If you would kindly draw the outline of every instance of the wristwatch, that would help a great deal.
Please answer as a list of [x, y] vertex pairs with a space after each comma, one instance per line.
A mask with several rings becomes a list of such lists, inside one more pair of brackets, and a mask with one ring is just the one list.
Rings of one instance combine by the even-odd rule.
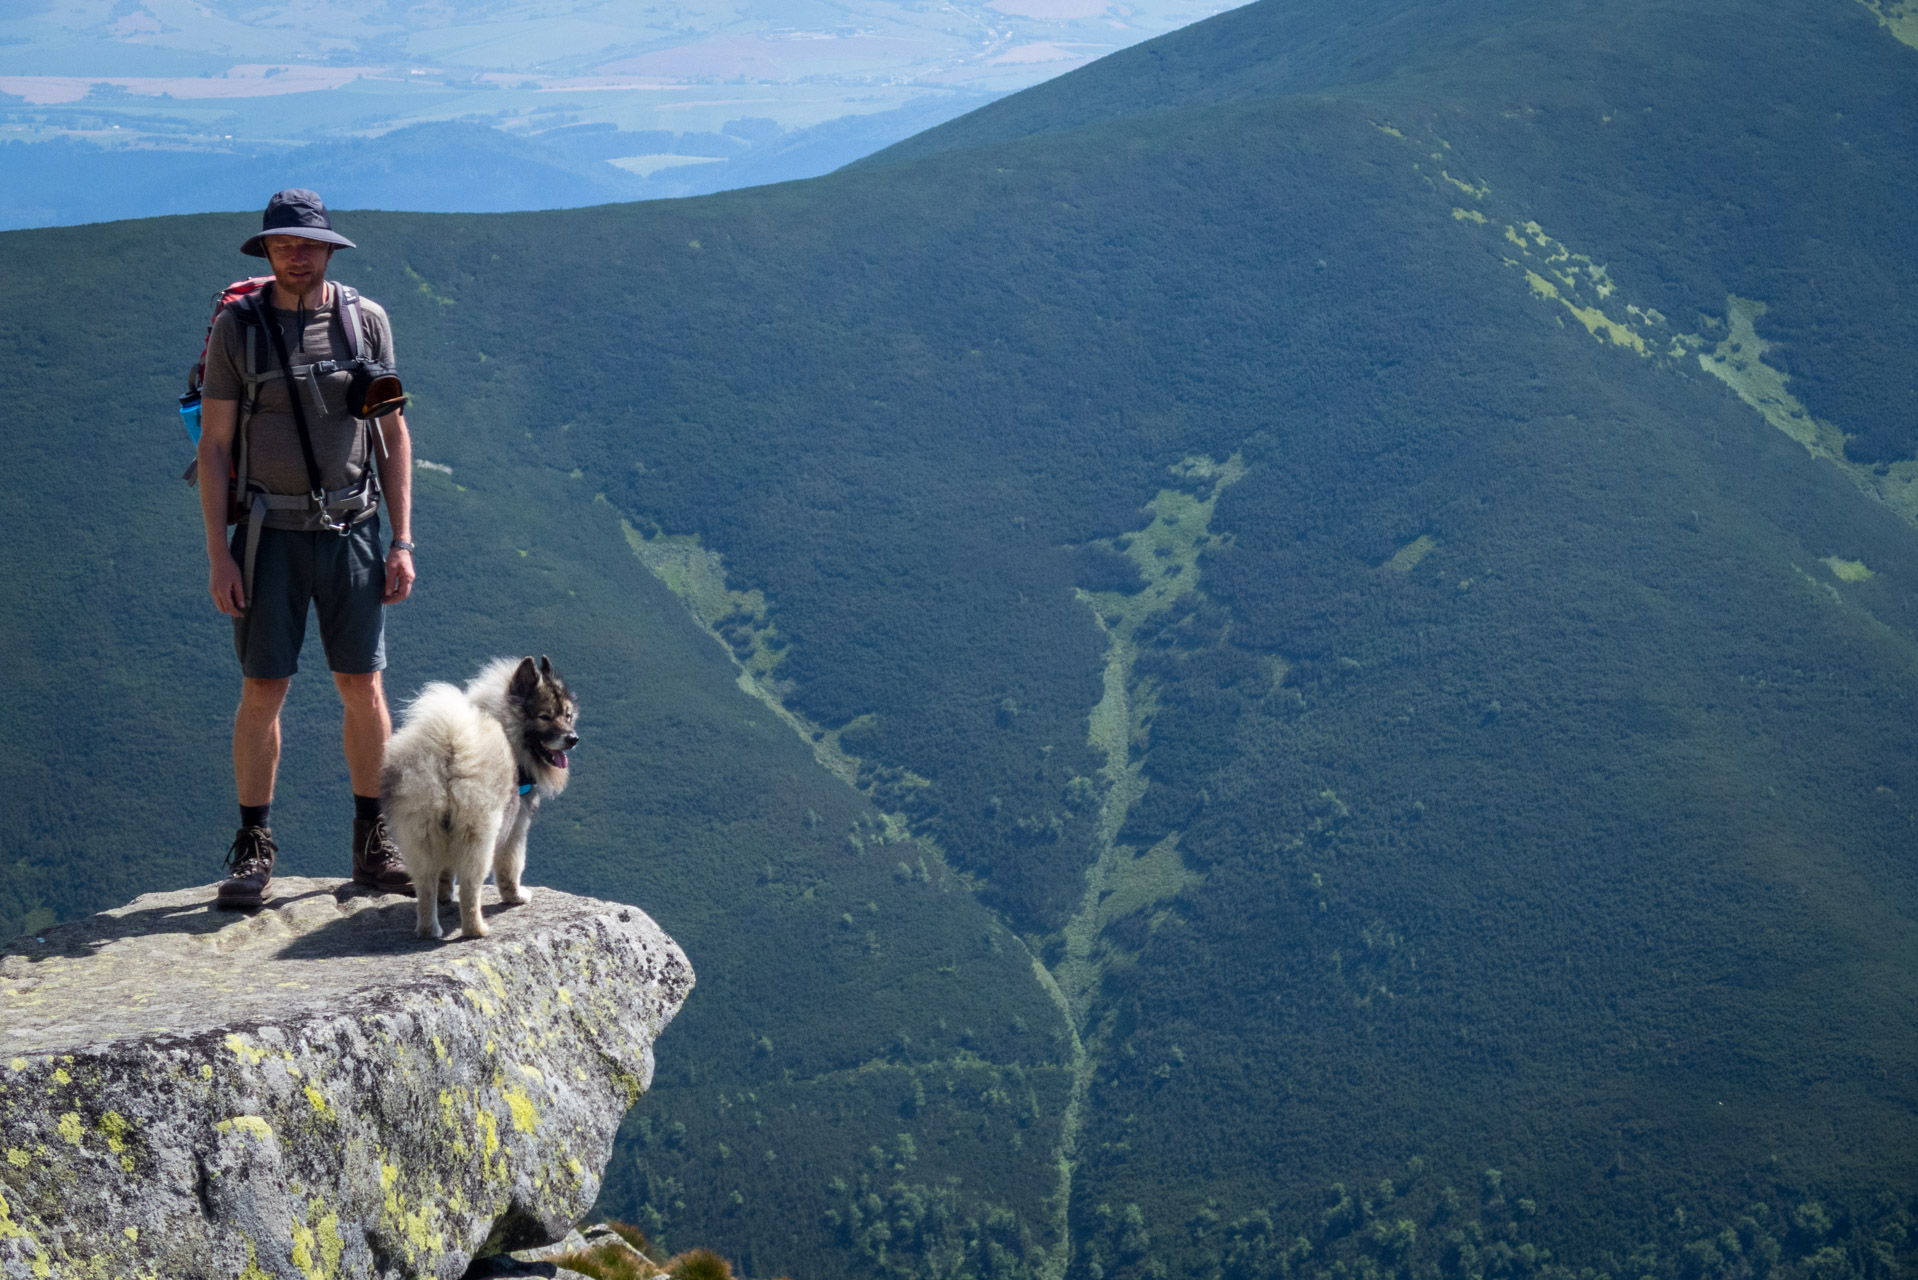
[[407, 539], [393, 539], [389, 544], [389, 549], [406, 551], [410, 553], [415, 550], [415, 544], [411, 541]]

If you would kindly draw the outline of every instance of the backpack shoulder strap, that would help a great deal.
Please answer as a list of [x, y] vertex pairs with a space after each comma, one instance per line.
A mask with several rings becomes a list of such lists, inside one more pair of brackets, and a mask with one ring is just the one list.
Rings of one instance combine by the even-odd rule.
[[[264, 287], [232, 304], [229, 309], [242, 329], [241, 340], [245, 355], [245, 384], [244, 395], [238, 409], [235, 450], [235, 488], [243, 501], [249, 485], [250, 423], [257, 408], [261, 384], [277, 374], [267, 371], [268, 361], [265, 349], [271, 322], [266, 311], [269, 287]], [[289, 382], [289, 394], [297, 394], [291, 387]]]
[[250, 396], [257, 392], [257, 384], [274, 375], [264, 371], [267, 365], [265, 349], [267, 328], [270, 322], [266, 312], [268, 290], [264, 288], [231, 304], [227, 309], [233, 313], [236, 323], [242, 326], [241, 340], [245, 355], [245, 378]]
[[[350, 361], [359, 362], [368, 358], [364, 311], [358, 290], [345, 284], [335, 284], [336, 301]], [[376, 450], [384, 451], [384, 435], [382, 429], [372, 420], [361, 420], [367, 451], [367, 476], [375, 493], [380, 492]]]
[[365, 356], [365, 340], [363, 324], [363, 311], [357, 289], [343, 284], [335, 284], [338, 309], [347, 348], [347, 355], [350, 360], [359, 360]]

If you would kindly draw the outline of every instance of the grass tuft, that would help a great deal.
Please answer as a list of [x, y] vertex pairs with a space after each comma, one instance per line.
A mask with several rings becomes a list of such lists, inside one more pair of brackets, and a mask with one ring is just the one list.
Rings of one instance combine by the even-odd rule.
[[673, 1280], [736, 1280], [730, 1263], [713, 1251], [701, 1248], [687, 1251], [672, 1258], [665, 1265], [665, 1273]]
[[654, 1257], [654, 1249], [652, 1243], [643, 1230], [629, 1223], [615, 1220], [605, 1223], [606, 1227], [637, 1252], [650, 1259]]
[[661, 1274], [659, 1266], [616, 1241], [605, 1241], [589, 1249], [571, 1252], [551, 1259], [557, 1266], [597, 1280], [649, 1280]]

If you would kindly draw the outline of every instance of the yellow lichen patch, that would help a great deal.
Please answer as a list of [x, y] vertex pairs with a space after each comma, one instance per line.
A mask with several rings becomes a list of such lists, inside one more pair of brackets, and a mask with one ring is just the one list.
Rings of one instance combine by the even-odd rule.
[[1861, 561], [1844, 559], [1836, 556], [1827, 556], [1822, 560], [1836, 577], [1847, 582], [1859, 582], [1867, 580], [1874, 576], [1874, 572]]
[[643, 1083], [636, 1074], [615, 1070], [612, 1074], [612, 1080], [623, 1092], [629, 1107], [635, 1104], [644, 1091]]
[[248, 1242], [249, 1257], [248, 1264], [239, 1275], [238, 1280], [272, 1280], [271, 1276], [259, 1265], [256, 1246], [252, 1241]]
[[137, 1243], [139, 1235], [139, 1231], [137, 1227], [129, 1226], [123, 1229], [123, 1234], [131, 1241]]
[[61, 1138], [76, 1147], [81, 1145], [83, 1138], [83, 1126], [79, 1115], [73, 1111], [62, 1115], [57, 1123], [56, 1129]]
[[305, 1275], [315, 1280], [320, 1276], [315, 1255], [317, 1240], [311, 1229], [302, 1223], [294, 1223], [291, 1229], [292, 1246], [291, 1259], [295, 1266]]
[[64, 1086], [71, 1085], [72, 1081], [70, 1076], [64, 1067], [56, 1068], [53, 1074], [53, 1080], [58, 1084]]
[[307, 1206], [310, 1223], [295, 1223], [291, 1229], [292, 1244], [291, 1259], [307, 1280], [332, 1280], [339, 1275], [339, 1266], [344, 1250], [344, 1241], [339, 1231], [337, 1213], [324, 1211], [324, 1203], [316, 1199]]
[[467, 998], [484, 1017], [492, 1018], [494, 1011], [492, 1003], [484, 994], [473, 988], [466, 988], [463, 993]]
[[270, 1126], [262, 1117], [251, 1115], [240, 1115], [218, 1122], [216, 1129], [220, 1131], [236, 1130], [246, 1133], [260, 1141], [272, 1141], [274, 1136]]
[[517, 1070], [528, 1079], [543, 1085], [545, 1081], [543, 1074], [535, 1067], [525, 1064], [517, 1064]]
[[127, 1137], [131, 1131], [131, 1125], [116, 1111], [109, 1111], [100, 1120], [99, 1127], [106, 1136], [108, 1150], [117, 1155], [125, 1149]]
[[23, 1168], [27, 1167], [30, 1162], [31, 1158], [27, 1152], [18, 1148], [8, 1148], [6, 1154], [7, 1161], [16, 1167]]
[[1483, 225], [1487, 220], [1484, 214], [1476, 210], [1469, 210], [1455, 207], [1452, 211], [1452, 215], [1456, 220], [1469, 221]]
[[451, 1056], [439, 1036], [435, 1035], [430, 1038], [437, 1058], [442, 1061], [448, 1061]]
[[228, 1034], [223, 1041], [224, 1045], [247, 1065], [257, 1065], [270, 1055], [270, 1051], [249, 1045], [237, 1034]]
[[309, 1082], [304, 1087], [305, 1094], [314, 1111], [324, 1119], [329, 1120], [337, 1120], [337, 1113], [332, 1107], [322, 1092], [313, 1084]]
[[499, 1152], [500, 1144], [498, 1134], [497, 1119], [490, 1110], [480, 1109], [475, 1112], [475, 1124], [481, 1140], [481, 1147], [484, 1157], [489, 1160]]
[[[339, 1218], [337, 1213], [328, 1210], [314, 1226], [320, 1249], [320, 1276], [330, 1277], [338, 1275], [345, 1243], [339, 1228]], [[315, 1212], [323, 1206], [316, 1200], [311, 1207]]]
[[25, 1070], [29, 1064], [27, 1059], [19, 1057], [14, 1057], [10, 1063], [10, 1068], [15, 1071]]
[[390, 1164], [383, 1161], [380, 1167], [382, 1191], [390, 1191], [397, 1181], [401, 1171], [397, 1165]]
[[1401, 573], [1408, 573], [1437, 546], [1437, 541], [1429, 535], [1421, 535], [1400, 549], [1385, 563], [1384, 568]]
[[457, 1131], [462, 1128], [457, 1117], [456, 1107], [463, 1107], [465, 1103], [465, 1090], [463, 1086], [456, 1089], [441, 1089], [439, 1096], [442, 1123], [450, 1129]]
[[532, 1133], [537, 1129], [539, 1118], [537, 1110], [531, 1101], [522, 1091], [515, 1089], [506, 1089], [504, 1095], [510, 1109], [514, 1128], [520, 1132]]
[[572, 994], [569, 989], [562, 985], [556, 988], [556, 995], [562, 1003], [570, 1006], [572, 1002]]
[[12, 1217], [9, 1203], [3, 1194], [0, 1194], [0, 1241], [4, 1241], [10, 1238], [23, 1237], [27, 1235], [26, 1230], [15, 1223]]
[[386, 1207], [398, 1223], [407, 1241], [410, 1255], [415, 1258], [433, 1258], [445, 1252], [444, 1239], [436, 1224], [440, 1211], [435, 1203], [425, 1202], [417, 1209], [408, 1212], [398, 1205], [395, 1197], [389, 1197]]
[[201, 1077], [206, 1080], [211, 1080], [214, 1075], [214, 1068], [209, 1064], [203, 1064], [201, 1068]]
[[477, 960], [477, 966], [484, 975], [495, 996], [503, 1000], [508, 994], [502, 977], [494, 967], [482, 958]]

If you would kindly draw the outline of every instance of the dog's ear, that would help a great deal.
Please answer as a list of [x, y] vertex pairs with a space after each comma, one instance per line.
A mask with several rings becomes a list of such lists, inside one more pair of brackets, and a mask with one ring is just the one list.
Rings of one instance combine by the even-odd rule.
[[540, 655], [538, 662], [538, 668], [541, 675], [549, 679], [553, 677], [553, 672], [549, 661], [547, 655]]
[[532, 658], [527, 656], [519, 664], [509, 682], [508, 695], [515, 700], [524, 701], [532, 697], [537, 691], [539, 684], [539, 676]]

